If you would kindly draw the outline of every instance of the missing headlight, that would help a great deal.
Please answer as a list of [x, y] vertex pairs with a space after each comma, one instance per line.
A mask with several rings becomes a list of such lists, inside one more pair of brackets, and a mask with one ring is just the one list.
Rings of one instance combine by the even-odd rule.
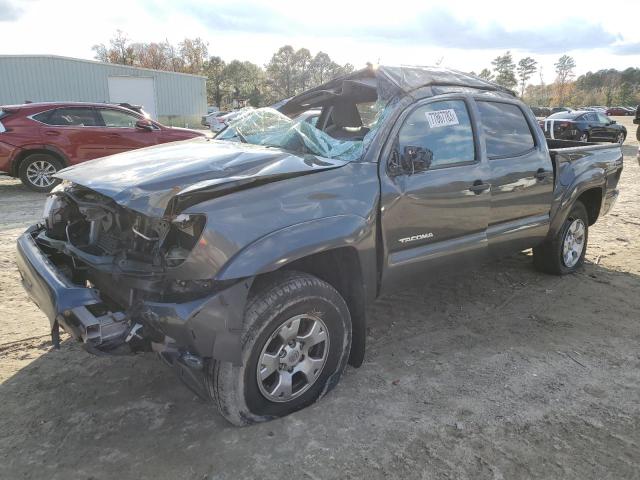
[[206, 216], [198, 214], [179, 214], [171, 223], [170, 229], [164, 243], [165, 256], [166, 264], [171, 267], [177, 266], [184, 262], [198, 241], [206, 223]]

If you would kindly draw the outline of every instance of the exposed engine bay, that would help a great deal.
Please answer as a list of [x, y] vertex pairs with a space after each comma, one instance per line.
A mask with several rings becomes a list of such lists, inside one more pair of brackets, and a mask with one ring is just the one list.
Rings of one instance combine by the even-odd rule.
[[167, 278], [167, 272], [183, 263], [200, 237], [206, 220], [203, 215], [180, 214], [169, 218], [150, 218], [122, 207], [109, 198], [89, 189], [76, 185], [66, 185], [52, 193], [45, 204], [43, 223], [34, 239], [50, 260], [72, 283], [98, 292], [101, 302], [72, 308], [64, 314], [63, 327], [73, 329], [88, 349], [111, 350], [128, 343], [133, 350], [150, 350], [151, 342], [164, 342], [163, 335], [145, 323], [137, 310], [143, 301], [186, 301], [209, 293], [211, 281], [177, 281]]

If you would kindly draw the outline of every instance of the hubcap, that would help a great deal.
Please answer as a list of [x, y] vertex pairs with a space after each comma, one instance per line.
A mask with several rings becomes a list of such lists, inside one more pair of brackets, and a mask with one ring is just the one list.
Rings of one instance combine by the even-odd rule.
[[587, 134], [582, 134], [579, 140], [579, 141], [583, 142], [587, 142], [588, 141], [588, 137]]
[[54, 165], [45, 160], [41, 160], [33, 162], [29, 165], [26, 172], [27, 178], [31, 184], [41, 188], [50, 187], [54, 182], [53, 174], [57, 171]]
[[617, 141], [619, 144], [623, 144], [624, 143], [624, 139], [625, 139], [623, 134], [619, 134], [618, 136], [618, 140]]
[[564, 237], [562, 250], [563, 262], [567, 268], [571, 268], [576, 265], [582, 254], [585, 242], [585, 223], [580, 219], [574, 219], [570, 225]]
[[258, 361], [257, 370], [257, 381], [260, 391], [264, 397], [273, 402], [286, 402], [298, 397], [308, 390], [320, 376], [329, 353], [329, 337], [325, 323], [317, 316], [313, 314], [305, 314], [290, 318], [278, 327], [269, 338], [263, 348]]

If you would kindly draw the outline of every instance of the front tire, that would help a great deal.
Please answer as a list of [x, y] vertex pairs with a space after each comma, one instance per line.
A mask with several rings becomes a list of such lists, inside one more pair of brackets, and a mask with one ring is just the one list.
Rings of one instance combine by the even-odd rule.
[[41, 153], [36, 153], [28, 156], [20, 163], [19, 176], [23, 184], [29, 189], [33, 191], [46, 193], [55, 187], [60, 181], [52, 177], [63, 167], [61, 162], [55, 157], [49, 154]]
[[588, 237], [588, 216], [586, 207], [578, 200], [573, 206], [562, 226], [553, 238], [547, 240], [539, 246], [533, 249], [534, 267], [543, 272], [558, 275], [573, 273], [583, 265], [587, 247]]
[[616, 138], [615, 142], [621, 145], [624, 144], [625, 139], [626, 137], [624, 133], [622, 132], [620, 132], [616, 137]]
[[579, 140], [577, 141], [584, 142], [589, 142], [589, 135], [587, 132], [583, 132], [579, 138]]
[[241, 339], [242, 366], [235, 366], [228, 362], [211, 362], [206, 376], [207, 390], [222, 415], [233, 424], [240, 426], [260, 422], [287, 415], [303, 408], [318, 400], [336, 385], [347, 363], [351, 345], [351, 321], [348, 308], [344, 300], [332, 286], [313, 276], [298, 272], [276, 272], [256, 286], [245, 311], [244, 327]]

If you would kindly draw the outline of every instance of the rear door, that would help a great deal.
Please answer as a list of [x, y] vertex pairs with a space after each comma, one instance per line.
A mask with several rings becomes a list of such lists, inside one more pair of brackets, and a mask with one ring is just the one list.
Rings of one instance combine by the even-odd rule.
[[34, 115], [33, 119], [41, 123], [40, 132], [44, 143], [55, 147], [63, 152], [71, 164], [97, 158], [105, 155], [104, 146], [96, 135], [99, 121], [94, 109], [90, 107], [61, 107]]
[[505, 100], [488, 100], [477, 98], [476, 103], [482, 130], [482, 136], [491, 174], [491, 204], [487, 234], [490, 253], [494, 256], [500, 256], [531, 247], [540, 242], [545, 237], [549, 227], [549, 216], [553, 193], [553, 166], [547, 149], [541, 138], [534, 134], [534, 117], [529, 118], [519, 104]]
[[[387, 292], [403, 285], [418, 285], [442, 271], [475, 265], [485, 260], [487, 255], [486, 231], [489, 217], [490, 198], [488, 166], [481, 156], [474, 130], [473, 117], [467, 99], [452, 97], [447, 100], [428, 100], [409, 107], [398, 120], [382, 153], [380, 165], [381, 191], [381, 225], [384, 247], [382, 290]], [[411, 166], [410, 157], [418, 152], [430, 161], [430, 166], [418, 172]]]
[[143, 118], [131, 113], [122, 110], [109, 108], [98, 108], [98, 113], [101, 123], [101, 137], [108, 154], [113, 154], [149, 146], [159, 143], [159, 129], [147, 130], [135, 128], [136, 122]]

